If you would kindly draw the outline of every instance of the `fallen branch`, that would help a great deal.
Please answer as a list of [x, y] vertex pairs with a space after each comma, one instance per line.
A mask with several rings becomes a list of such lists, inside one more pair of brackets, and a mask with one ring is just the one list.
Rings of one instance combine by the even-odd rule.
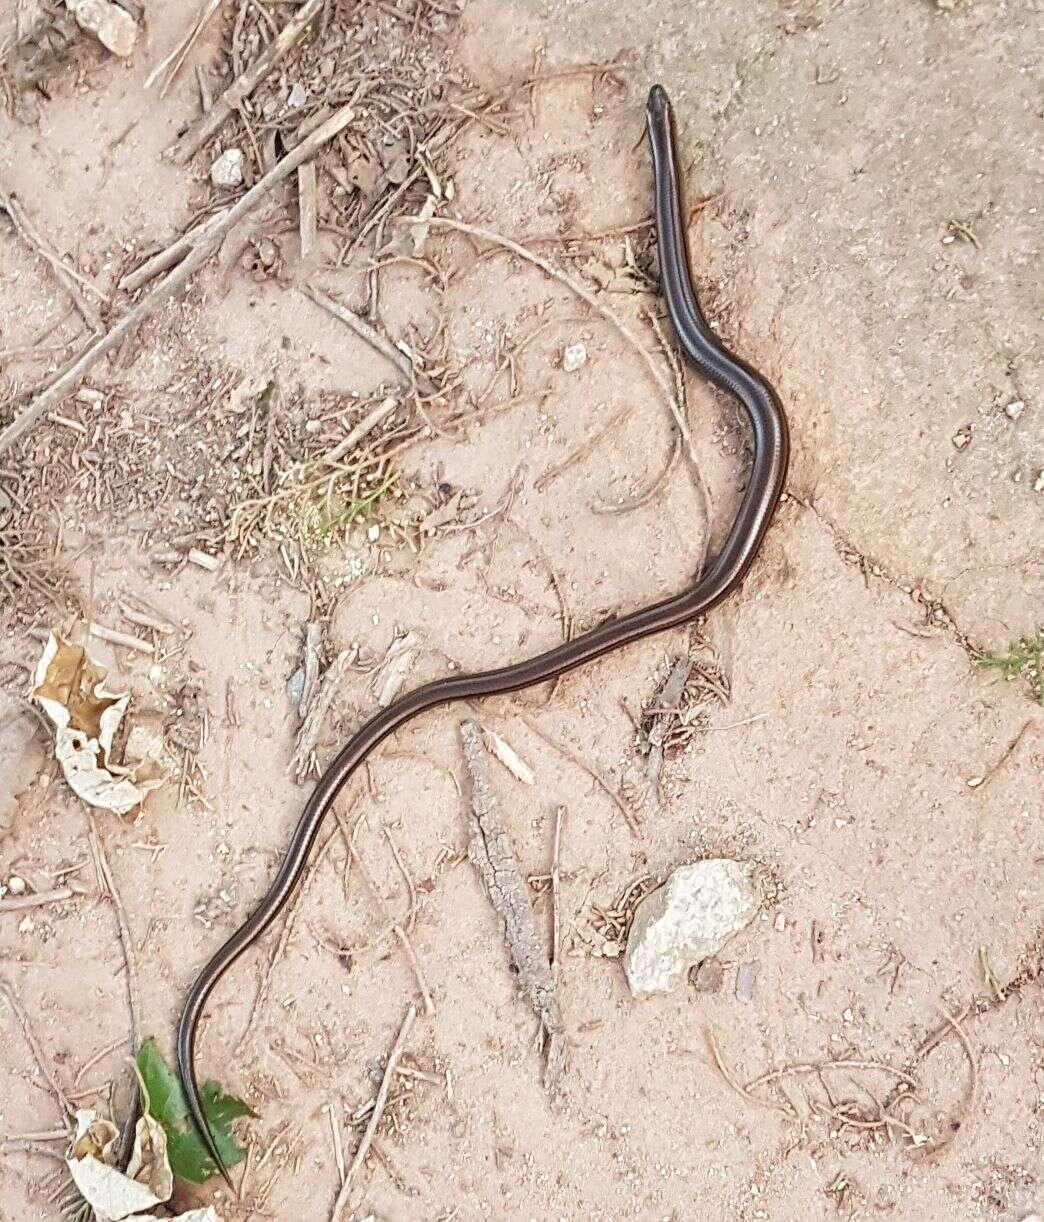
[[299, 290], [312, 301], [343, 323], [372, 348], [395, 366], [408, 386], [416, 385], [423, 394], [432, 394], [435, 388], [430, 379], [416, 371], [413, 362], [391, 342], [361, 317], [326, 294], [310, 286], [303, 286]]
[[470, 782], [471, 827], [468, 848], [468, 857], [481, 876], [491, 903], [503, 922], [505, 937], [517, 975], [518, 986], [533, 1008], [549, 1038], [544, 1085], [553, 1086], [561, 1071], [561, 1026], [550, 959], [542, 944], [526, 881], [508, 836], [498, 819], [496, 800], [488, 777], [482, 733], [474, 721], [463, 721], [460, 727], [463, 755]]
[[371, 1146], [378, 1126], [383, 1116], [392, 1084], [395, 1078], [397, 1065], [403, 1053], [417, 1016], [416, 1006], [410, 1005], [388, 1059], [383, 1076], [366, 1129], [344, 1178], [332, 1211], [330, 1222], [335, 1222], [347, 1202], [354, 1177], [361, 1166]]
[[0, 210], [6, 212], [15, 228], [26, 242], [31, 247], [45, 259], [64, 288], [90, 329], [97, 332], [103, 331], [103, 324], [99, 313], [83, 296], [81, 285], [101, 299], [102, 295], [87, 279], [70, 269], [35, 228], [16, 197], [0, 187]]
[[208, 261], [220, 240], [237, 224], [256, 208], [276, 184], [284, 180], [346, 126], [354, 114], [351, 107], [343, 107], [284, 157], [231, 207], [212, 228], [203, 233], [186, 257], [111, 329], [92, 344], [0, 434], [0, 455], [9, 448], [43, 415], [52, 409], [77, 386], [84, 375], [100, 358], [117, 347], [148, 317], [185, 285], [192, 275]]
[[199, 118], [167, 153], [174, 162], [183, 165], [218, 131], [272, 69], [298, 42], [312, 20], [324, 6], [324, 0], [306, 0], [261, 54], [225, 91], [214, 103], [210, 111]]

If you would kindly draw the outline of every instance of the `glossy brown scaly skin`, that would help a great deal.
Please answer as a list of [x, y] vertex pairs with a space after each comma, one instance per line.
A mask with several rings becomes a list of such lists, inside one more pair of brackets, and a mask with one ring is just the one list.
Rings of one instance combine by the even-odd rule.
[[715, 384], [734, 395], [747, 411], [753, 434], [753, 463], [741, 505], [720, 552], [696, 582], [682, 593], [601, 625], [583, 636], [525, 661], [482, 673], [439, 680], [418, 689], [378, 713], [353, 736], [322, 775], [305, 806], [275, 880], [253, 914], [214, 955], [190, 989], [180, 1019], [177, 1040], [179, 1070], [189, 1109], [219, 1170], [229, 1180], [202, 1111], [194, 1061], [195, 1034], [206, 1001], [221, 977], [272, 923], [296, 889], [321, 824], [335, 797], [367, 756], [387, 736], [419, 713], [451, 702], [513, 692], [552, 679], [654, 633], [665, 631], [705, 614], [740, 585], [758, 551], [782, 493], [789, 453], [787, 423], [777, 394], [762, 375], [726, 350], [704, 320], [691, 282], [671, 110], [665, 91], [656, 85], [648, 98], [647, 123], [653, 159], [656, 218], [663, 294], [679, 344], [690, 361]]

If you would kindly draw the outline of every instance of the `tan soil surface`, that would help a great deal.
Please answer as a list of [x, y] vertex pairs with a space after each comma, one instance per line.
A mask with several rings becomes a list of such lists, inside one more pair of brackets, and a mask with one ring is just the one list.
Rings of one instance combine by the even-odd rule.
[[[329, 5], [302, 60], [260, 90], [284, 108], [235, 121], [185, 168], [160, 156], [199, 111], [198, 64], [220, 92], [230, 39], [251, 60], [250, 32], [284, 22], [287, 5], [223, 5], [165, 96], [143, 86], [150, 69], [189, 31], [189, 5], [154, 5], [127, 62], [79, 37], [55, 62], [46, 59], [41, 92], [9, 55], [0, 117], [0, 186], [98, 292], [84, 291], [110, 326], [126, 306], [114, 285], [219, 199], [207, 172], [217, 150], [241, 142], [253, 175], [268, 130], [284, 113], [295, 68], [352, 92], [351, 50], [415, 107], [424, 81], [473, 100], [544, 73], [429, 158], [444, 214], [520, 239], [581, 281], [636, 329], [667, 373], [647, 312], [657, 307], [643, 95], [655, 80], [670, 91], [678, 118], [700, 297], [720, 333], [777, 385], [792, 425], [788, 495], [743, 591], [688, 630], [625, 651], [546, 688], [413, 722], [373, 757], [337, 804], [347, 828], [359, 821], [353, 862], [332, 819], [285, 937], [275, 930], [224, 981], [207, 1009], [198, 1063], [261, 1118], [242, 1127], [250, 1152], [241, 1202], [220, 1189], [180, 1189], [176, 1205], [215, 1202], [223, 1219], [327, 1222], [340, 1184], [331, 1124], [349, 1163], [418, 978], [388, 923], [404, 923], [435, 1006], [419, 1016], [405, 1066], [341, 1219], [1003, 1220], [1044, 1213], [1044, 994], [1039, 971], [1044, 716], [1026, 679], [1009, 682], [974, 662], [1044, 625], [1044, 385], [1040, 360], [1039, 14], [1034, 3], [990, 0], [473, 0]], [[423, 412], [391, 380], [390, 365], [297, 290], [313, 283], [363, 313], [372, 231], [346, 266], [335, 265], [359, 224], [344, 170], [375, 125], [320, 158], [319, 249], [300, 258], [296, 186], [285, 187], [119, 354], [90, 372], [97, 400], [69, 398], [0, 461], [11, 562], [36, 562], [35, 580], [2, 593], [0, 762], [29, 715], [20, 704], [41, 645], [30, 628], [82, 626], [85, 610], [155, 646], [152, 656], [91, 639], [90, 652], [132, 693], [131, 714], [164, 717], [175, 775], [135, 819], [90, 810], [71, 794], [47, 752], [7, 785], [18, 799], [5, 811], [0, 791], [0, 881], [43, 892], [71, 877], [85, 894], [0, 916], [0, 973], [21, 1001], [51, 1072], [80, 1106], [125, 1106], [130, 1022], [115, 911], [100, 895], [87, 832], [93, 826], [108, 856], [134, 942], [141, 1025], [169, 1053], [180, 1001], [203, 962], [250, 912], [267, 885], [307, 795], [289, 770], [298, 727], [287, 684], [300, 663], [306, 622], [324, 625], [323, 663], [352, 650], [316, 748], [318, 765], [377, 707], [373, 669], [407, 632], [417, 634], [410, 685], [524, 657], [688, 582], [707, 531], [686, 458], [644, 506], [608, 515], [658, 479], [673, 443], [662, 395], [631, 348], [560, 281], [461, 235], [431, 230], [421, 264], [407, 260], [381, 269], [375, 322], [425, 356], [442, 393]], [[565, 1071], [548, 1095], [535, 1018], [519, 994], [499, 925], [466, 856], [459, 723], [465, 716], [502, 736], [534, 771], [533, 785], [489, 761], [502, 814], [549, 937], [555, 811], [562, 807], [560, 955]], [[672, 995], [636, 1002], [617, 956], [630, 885], [704, 856], [731, 856], [759, 867], [766, 905], [708, 969]], [[87, 333], [62, 285], [0, 210], [0, 426], [86, 343]], [[279, 502], [278, 513], [247, 520], [235, 509], [322, 456], [386, 393], [401, 394], [359, 495], [393, 484], [347, 528], [330, 520], [351, 501], [339, 483], [325, 504]], [[747, 440], [740, 413], [692, 373], [685, 375], [693, 434], [720, 540], [742, 484]], [[13, 1013], [0, 996], [0, 1141], [61, 1129], [62, 1116]], [[646, 763], [636, 729], [672, 661], [690, 651], [723, 699], [690, 693], [691, 725], [674, 729], [657, 802], [641, 791]], [[60, 1164], [13, 1150], [0, 1154], [0, 1221], [56, 1219]], [[792, 1073], [755, 1091], [765, 1107], [731, 1089], [771, 1069], [841, 1059], [907, 1068], [916, 1099], [889, 1098], [897, 1079], [881, 1068]], [[384, 258], [411, 252], [394, 219], [420, 211], [431, 180], [420, 179], [377, 235]], [[129, 621], [121, 608], [147, 605], [175, 627], [166, 636]], [[224, 559], [216, 571], [164, 558], [193, 546]], [[757, 964], [753, 998], [736, 997], [741, 965]], [[15, 35], [15, 3], [0, 8], [0, 42]], [[587, 361], [572, 373], [562, 351], [580, 342]]]

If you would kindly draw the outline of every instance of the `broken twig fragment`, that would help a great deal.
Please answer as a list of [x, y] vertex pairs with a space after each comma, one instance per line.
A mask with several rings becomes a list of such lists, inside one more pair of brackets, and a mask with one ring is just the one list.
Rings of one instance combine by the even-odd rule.
[[546, 1086], [553, 1088], [562, 1070], [561, 1024], [550, 960], [543, 946], [525, 879], [507, 833], [499, 822], [496, 802], [486, 769], [482, 733], [473, 721], [463, 721], [460, 728], [464, 760], [470, 783], [470, 832], [468, 856], [480, 875], [492, 905], [502, 920], [507, 943], [517, 974], [519, 988], [536, 1013], [549, 1037], [544, 1081]]

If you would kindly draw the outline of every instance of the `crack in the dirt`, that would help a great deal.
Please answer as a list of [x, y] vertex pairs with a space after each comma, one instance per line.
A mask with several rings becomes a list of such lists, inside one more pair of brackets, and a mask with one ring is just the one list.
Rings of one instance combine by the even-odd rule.
[[792, 492], [787, 492], [785, 498], [810, 512], [832, 535], [836, 549], [843, 562], [859, 569], [869, 587], [871, 578], [881, 581], [906, 595], [923, 610], [925, 627], [939, 629], [951, 637], [973, 662], [977, 662], [984, 651], [958, 624], [953, 614], [942, 600], [928, 592], [925, 579], [908, 579], [895, 574], [879, 562], [866, 555], [856, 543], [811, 500], [806, 500]]

